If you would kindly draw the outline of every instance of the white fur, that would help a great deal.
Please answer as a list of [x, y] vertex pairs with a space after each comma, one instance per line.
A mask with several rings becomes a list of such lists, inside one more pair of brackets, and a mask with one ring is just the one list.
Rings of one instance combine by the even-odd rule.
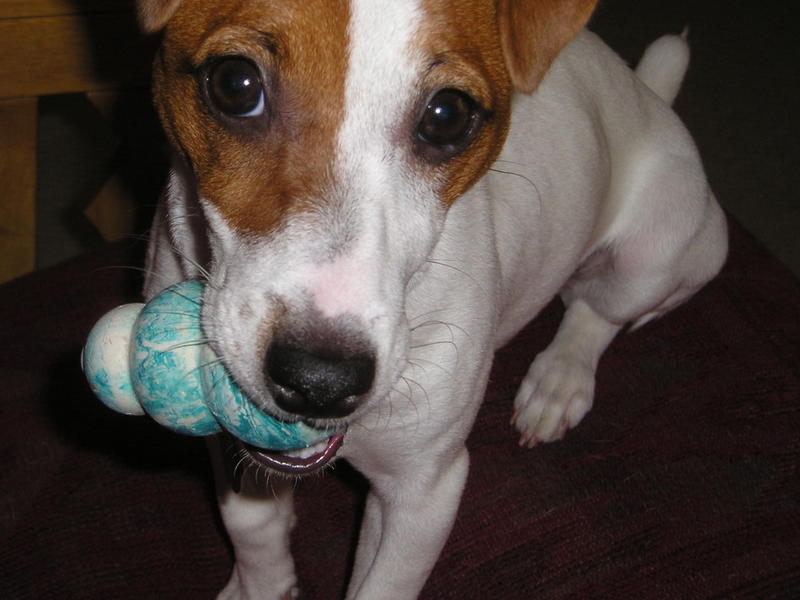
[[653, 42], [646, 50], [636, 67], [635, 72], [639, 78], [669, 104], [673, 102], [679, 91], [688, 66], [690, 57], [689, 48], [686, 42], [688, 38], [688, 28], [680, 35], [665, 35]]
[[[436, 181], [415, 177], [402, 150], [393, 142], [394, 118], [408, 111], [421, 65], [411, 45], [419, 12], [416, 2], [352, 1], [351, 60], [346, 92], [346, 113], [332, 164], [340, 177], [326, 209], [298, 216], [277, 233], [253, 241], [239, 237], [210, 206], [203, 204], [213, 258], [204, 311], [204, 328], [242, 387], [270, 411], [280, 414], [262, 383], [263, 354], [272, 332], [264, 325], [280, 304], [301, 321], [311, 307], [326, 315], [349, 315], [378, 358], [375, 382], [363, 406], [347, 419], [350, 425], [341, 453], [371, 482], [348, 600], [410, 600], [417, 597], [452, 527], [468, 468], [465, 440], [482, 399], [493, 354], [560, 291], [568, 307], [553, 343], [536, 358], [515, 399], [515, 424], [525, 445], [557, 439], [581, 420], [593, 403], [594, 375], [600, 355], [625, 323], [641, 324], [685, 300], [719, 270], [726, 253], [725, 220], [708, 187], [693, 142], [667, 104], [648, 88], [593, 34], [582, 32], [559, 56], [535, 94], [515, 97], [511, 130], [503, 152], [494, 169], [443, 214], [436, 199]], [[287, 537], [293, 519], [287, 489], [274, 497], [249, 481], [240, 496], [221, 488], [223, 514], [236, 549], [237, 567], [222, 598], [283, 598], [295, 584]], [[156, 224], [149, 271], [165, 276], [148, 282], [147, 293], [198, 273], [195, 263], [204, 261], [200, 228], [191, 224], [192, 187], [187, 170], [176, 169], [161, 216], [171, 225]], [[671, 95], [676, 76], [648, 67], [648, 80]], [[385, 121], [365, 120], [363, 115], [380, 115]]]

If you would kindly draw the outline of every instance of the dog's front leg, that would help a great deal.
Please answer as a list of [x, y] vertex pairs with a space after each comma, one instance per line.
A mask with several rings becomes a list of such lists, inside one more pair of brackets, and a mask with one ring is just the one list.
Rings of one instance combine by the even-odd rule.
[[547, 442], [562, 438], [568, 428], [576, 426], [591, 408], [594, 400], [595, 372], [602, 354], [622, 327], [610, 322], [599, 315], [583, 300], [577, 300], [569, 304], [556, 336], [549, 346], [535, 358], [515, 397], [513, 422], [521, 434], [520, 445], [533, 446], [542, 441]]
[[407, 290], [405, 307], [409, 336], [404, 354], [405, 367], [391, 392], [374, 404], [371, 411], [348, 429], [343, 456], [369, 480], [371, 486], [365, 509], [354, 567], [347, 595], [347, 600], [413, 600], [418, 597], [444, 546], [456, 517], [470, 464], [465, 442], [482, 401], [492, 362], [501, 293], [500, 274], [491, 211], [492, 203], [480, 184], [451, 208], [447, 218], [447, 230]]
[[391, 477], [372, 479], [360, 536], [355, 566], [347, 596], [347, 600], [413, 600], [418, 596], [439, 555], [453, 525], [468, 472], [468, 456], [466, 448], [462, 446], [442, 456], [410, 456], [407, 473]]
[[235, 562], [229, 582], [218, 596], [218, 600], [290, 600], [298, 597], [294, 564], [289, 547], [289, 534], [295, 522], [291, 481], [277, 476], [266, 481], [266, 477], [250, 472], [243, 473], [240, 492], [234, 492], [229, 483], [223, 455], [222, 441], [214, 437], [209, 442], [221, 514], [234, 548]]

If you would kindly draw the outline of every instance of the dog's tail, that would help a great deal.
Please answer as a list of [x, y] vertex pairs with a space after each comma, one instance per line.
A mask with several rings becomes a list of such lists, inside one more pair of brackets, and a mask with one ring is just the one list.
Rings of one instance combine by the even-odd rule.
[[635, 70], [638, 77], [660, 97], [668, 104], [672, 104], [679, 91], [688, 67], [690, 54], [688, 42], [688, 27], [679, 35], [665, 35], [657, 39], [648, 46]]

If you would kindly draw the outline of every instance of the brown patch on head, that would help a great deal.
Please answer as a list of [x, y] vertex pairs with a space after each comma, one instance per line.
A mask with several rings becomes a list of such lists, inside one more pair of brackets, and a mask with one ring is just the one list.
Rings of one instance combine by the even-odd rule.
[[430, 67], [422, 79], [423, 92], [429, 95], [440, 89], [455, 89], [465, 92], [480, 104], [485, 117], [477, 136], [467, 149], [437, 167], [444, 184], [441, 201], [448, 206], [484, 175], [502, 149], [509, 123], [511, 87], [497, 33], [494, 2], [490, 0], [423, 0], [422, 5], [425, 15], [419, 35], [418, 45], [428, 58]]
[[445, 88], [455, 88], [466, 92], [481, 104], [485, 111], [485, 120], [477, 137], [466, 150], [437, 167], [444, 182], [442, 201], [448, 206], [483, 176], [499, 154], [505, 141], [510, 119], [510, 104], [513, 88], [529, 93], [534, 90], [557, 54], [586, 23], [597, 0], [422, 0], [425, 16], [419, 44], [425, 54], [431, 58], [431, 68], [422, 80], [429, 92]]
[[[156, 104], [171, 142], [187, 159], [194, 171], [201, 196], [214, 204], [231, 227], [243, 233], [262, 234], [278, 226], [286, 214], [303, 208], [301, 204], [323, 196], [332, 186], [330, 166], [343, 107], [347, 52], [348, 3], [322, 0], [305, 0], [301, 2], [266, 3], [255, 0], [232, 0], [212, 2], [183, 0], [165, 29], [164, 42], [154, 67], [154, 92]], [[243, 56], [256, 65], [262, 76], [266, 101], [265, 113], [257, 118], [227, 118], [214, 109], [204, 91], [204, 79], [213, 61], [226, 56]]]

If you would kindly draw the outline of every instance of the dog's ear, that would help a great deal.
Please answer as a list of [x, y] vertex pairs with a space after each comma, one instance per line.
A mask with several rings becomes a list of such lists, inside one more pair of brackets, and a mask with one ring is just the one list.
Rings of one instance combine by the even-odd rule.
[[180, 0], [138, 0], [137, 5], [139, 20], [141, 26], [144, 31], [148, 33], [153, 33], [163, 28], [176, 11], [180, 3]]
[[540, 81], [561, 49], [585, 26], [598, 0], [498, 0], [497, 4], [500, 39], [508, 71], [515, 88], [528, 94], [536, 89]]

